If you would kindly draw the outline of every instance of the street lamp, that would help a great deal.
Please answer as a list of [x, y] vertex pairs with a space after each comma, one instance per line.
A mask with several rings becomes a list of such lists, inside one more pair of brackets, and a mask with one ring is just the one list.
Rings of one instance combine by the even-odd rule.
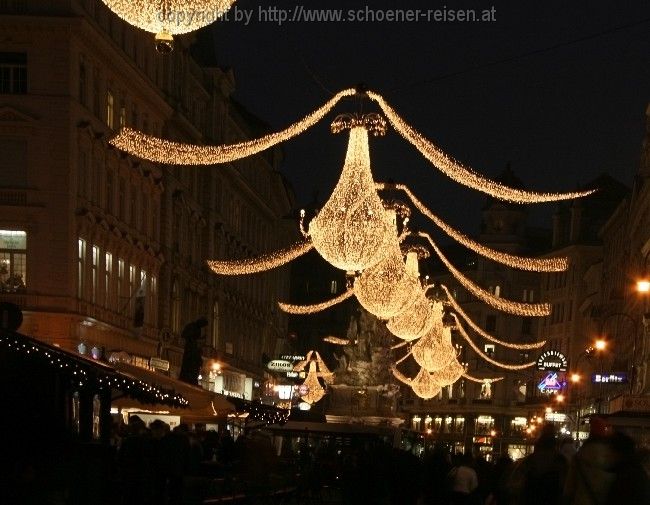
[[594, 343], [594, 347], [596, 351], [603, 351], [605, 350], [607, 346], [607, 342], [604, 339], [600, 338], [602, 339], [597, 339]]
[[650, 293], [650, 280], [646, 279], [641, 279], [637, 281], [637, 283], [636, 288], [638, 293], [645, 294], [646, 294]]

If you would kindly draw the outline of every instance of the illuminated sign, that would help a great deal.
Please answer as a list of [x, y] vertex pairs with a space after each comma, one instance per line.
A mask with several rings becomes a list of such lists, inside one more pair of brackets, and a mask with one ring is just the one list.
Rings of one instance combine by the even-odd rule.
[[150, 367], [153, 369], [157, 369], [165, 371], [169, 371], [170, 366], [170, 362], [167, 360], [162, 359], [155, 357], [151, 357], [149, 361]]
[[542, 392], [560, 391], [566, 384], [565, 382], [558, 379], [558, 372], [551, 372], [546, 375], [538, 385], [538, 389]]
[[600, 383], [623, 384], [628, 382], [627, 372], [611, 372], [609, 373], [596, 373], [592, 374], [592, 383], [596, 384]]
[[560, 352], [556, 350], [548, 350], [540, 355], [537, 361], [537, 369], [541, 371], [566, 371], [568, 367], [567, 358]]
[[566, 414], [562, 413], [555, 412], [545, 413], [545, 419], [546, 421], [562, 423], [566, 421]]
[[303, 361], [307, 358], [303, 355], [282, 355], [278, 358], [281, 360], [289, 361], [294, 362]]
[[286, 360], [282, 360], [278, 359], [279, 360], [273, 360], [268, 363], [267, 368], [272, 371], [283, 372], [289, 372], [293, 370], [293, 365], [290, 361]]

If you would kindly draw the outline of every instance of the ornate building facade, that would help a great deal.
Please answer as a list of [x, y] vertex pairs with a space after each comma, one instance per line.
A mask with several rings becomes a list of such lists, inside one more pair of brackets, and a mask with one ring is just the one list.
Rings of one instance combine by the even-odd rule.
[[0, 164], [0, 299], [19, 304], [26, 316], [21, 331], [68, 348], [95, 348], [106, 353], [124, 351], [135, 363], [148, 367], [152, 356], [169, 362], [172, 374], [177, 373], [182, 354], [181, 332], [186, 324], [203, 316], [206, 320], [204, 354], [207, 368], [218, 363], [219, 374], [204, 374], [204, 386], [251, 399], [264, 378], [260, 355], [274, 351], [276, 340], [286, 334], [286, 318], [276, 311], [275, 302], [289, 292], [287, 268], [248, 278], [217, 278], [206, 268], [205, 259], [242, 257], [277, 249], [295, 240], [294, 224], [284, 219], [294, 203], [291, 191], [278, 169], [282, 154], [277, 149], [231, 164], [207, 167], [185, 167], [154, 164], [123, 155], [107, 142], [123, 125], [179, 141], [209, 144], [240, 141], [258, 135], [267, 128], [230, 97], [235, 89], [233, 74], [216, 66], [213, 55], [195, 52], [195, 35], [178, 38], [175, 51], [167, 56], [157, 53], [149, 36], [120, 20], [98, 0], [70, 0], [54, 3], [35, 0], [0, 4], [0, 144], [3, 154]]

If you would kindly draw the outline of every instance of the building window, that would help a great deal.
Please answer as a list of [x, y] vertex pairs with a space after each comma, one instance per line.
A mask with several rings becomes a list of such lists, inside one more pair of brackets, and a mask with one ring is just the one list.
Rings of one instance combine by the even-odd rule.
[[485, 344], [484, 347], [484, 353], [491, 357], [494, 357], [495, 353], [495, 345], [493, 344]]
[[26, 53], [0, 52], [0, 94], [27, 94], [27, 57]]
[[177, 280], [175, 281], [172, 288], [172, 315], [171, 323], [172, 331], [180, 334], [181, 328], [181, 302], [180, 293]]
[[219, 348], [219, 331], [220, 321], [219, 310], [219, 306], [218, 302], [214, 302], [213, 306], [212, 317], [212, 346], [215, 350]]
[[486, 331], [490, 332], [495, 331], [496, 327], [496, 315], [492, 314], [488, 314], [486, 318], [486, 328], [485, 326]]
[[121, 311], [122, 308], [121, 305], [124, 289], [125, 269], [125, 261], [122, 259], [118, 259], [118, 266], [117, 287], [116, 291], [117, 295], [117, 308]]
[[86, 251], [86, 241], [82, 239], [78, 239], [78, 272], [77, 295], [78, 299], [85, 299], [85, 273]]
[[114, 98], [112, 92], [108, 89], [106, 96], [106, 122], [109, 128], [113, 129], [114, 125]]
[[111, 253], [106, 252], [105, 257], [105, 261], [104, 290], [105, 288], [104, 297], [105, 308], [112, 308], [112, 295], [111, 291], [112, 285], [112, 270], [113, 258]]
[[338, 290], [337, 287], [337, 282], [336, 280], [332, 280], [330, 286], [330, 293], [332, 294], [336, 294]]
[[27, 235], [25, 231], [13, 230], [0, 230], [0, 291], [5, 292], [14, 292], [23, 290], [26, 285], [26, 245]]
[[481, 415], [476, 418], [475, 433], [477, 435], [489, 435], [494, 428], [495, 420], [492, 416]]
[[119, 217], [121, 221], [126, 221], [125, 214], [125, 204], [126, 182], [124, 178], [120, 176], [119, 181], [118, 207]]
[[157, 318], [157, 277], [153, 274], [150, 279], [149, 288], [148, 302], [149, 306], [147, 311], [150, 324], [155, 325]]
[[126, 125], [126, 109], [125, 105], [120, 106], [119, 120], [119, 124], [120, 128], [124, 128]]
[[108, 171], [106, 175], [106, 209], [109, 214], [113, 214], [114, 210], [114, 175], [112, 171]]
[[91, 300], [93, 304], [97, 302], [97, 293], [99, 260], [100, 250], [98, 246], [93, 246], [92, 249], [92, 294], [91, 292], [92, 298]]
[[130, 265], [129, 269], [128, 290], [129, 306], [130, 310], [129, 313], [132, 314], [134, 309], [134, 300], [133, 300], [135, 293], [136, 273], [136, 269], [135, 265]]
[[496, 297], [500, 297], [501, 291], [500, 285], [498, 285], [495, 287], [494, 294]]
[[486, 381], [481, 384], [481, 386], [479, 396], [480, 399], [488, 400], [492, 398], [492, 386], [491, 382], [487, 381]]
[[80, 150], [79, 154], [78, 173], [78, 195], [87, 198], [88, 164], [88, 158], [86, 152]]

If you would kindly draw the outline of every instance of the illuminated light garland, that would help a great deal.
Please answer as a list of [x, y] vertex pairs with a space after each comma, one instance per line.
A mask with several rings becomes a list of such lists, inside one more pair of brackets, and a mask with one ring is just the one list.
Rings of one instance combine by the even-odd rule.
[[318, 122], [332, 109], [341, 98], [355, 94], [355, 89], [347, 89], [337, 94], [324, 105], [301, 120], [282, 131], [273, 133], [260, 138], [229, 145], [209, 146], [204, 146], [175, 142], [148, 135], [130, 128], [124, 128], [109, 142], [115, 147], [139, 158], [161, 163], [181, 165], [209, 165], [230, 162], [253, 155], [298, 135]]
[[448, 365], [432, 373], [432, 380], [442, 387], [448, 386], [455, 383], [465, 372], [465, 367], [459, 363], [455, 356]]
[[444, 285], [440, 285], [447, 295], [448, 302], [452, 307], [465, 321], [469, 326], [471, 328], [482, 337], [490, 341], [509, 348], [524, 350], [542, 348], [546, 343], [546, 341], [538, 341], [533, 343], [523, 344], [517, 344], [501, 340], [493, 336], [486, 332], [475, 323], [463, 310], [453, 297], [448, 288]]
[[386, 246], [395, 234], [394, 228], [387, 218], [383, 205], [376, 191], [371, 171], [368, 138], [368, 132], [364, 127], [356, 126], [351, 129], [344, 165], [338, 182], [329, 199], [309, 224], [309, 235], [316, 249], [324, 259], [337, 268], [347, 271], [361, 271], [374, 265], [383, 259], [387, 252]]
[[348, 290], [337, 296], [331, 299], [321, 303], [308, 305], [302, 305], [290, 304], [282, 302], [278, 302], [278, 306], [282, 311], [290, 314], [299, 315], [312, 314], [320, 312], [338, 304], [349, 298], [355, 293], [353, 289], [348, 289]]
[[417, 375], [413, 379], [409, 379], [393, 366], [391, 370], [393, 374], [397, 379], [411, 387], [414, 393], [421, 398], [427, 400], [432, 398], [439, 394], [441, 390], [440, 386], [432, 380], [431, 374], [425, 370], [421, 368]]
[[368, 92], [368, 97], [377, 102], [389, 121], [396, 131], [408, 141], [430, 162], [443, 173], [455, 181], [470, 188], [480, 191], [496, 198], [517, 203], [537, 203], [568, 200], [586, 196], [594, 192], [593, 190], [580, 192], [558, 193], [539, 193], [508, 187], [486, 178], [461, 164], [425, 138], [418, 132], [404, 121], [387, 103], [379, 94]]
[[313, 244], [308, 241], [301, 241], [286, 248], [267, 254], [252, 258], [247, 258], [239, 260], [208, 260], [207, 263], [210, 269], [214, 272], [221, 275], [244, 275], [257, 273], [269, 270], [281, 266], [306, 253], [313, 248]]
[[[405, 264], [397, 237], [397, 225], [394, 223], [394, 235], [385, 258], [374, 265], [364, 270], [354, 283], [354, 292], [361, 305], [369, 312], [380, 319], [389, 319], [405, 311], [413, 302], [420, 287], [419, 280], [408, 272]], [[395, 221], [395, 212], [390, 210], [386, 213]]]
[[407, 341], [403, 341], [390, 347], [391, 350], [394, 350], [405, 346], [409, 344], [411, 342]]
[[111, 11], [128, 23], [136, 27], [152, 33], [166, 32], [174, 35], [186, 33], [197, 30], [212, 23], [229, 10], [236, 0], [102, 0]]
[[478, 355], [486, 361], [500, 368], [511, 370], [520, 370], [531, 367], [535, 365], [535, 361], [519, 365], [506, 364], [495, 360], [480, 350], [480, 348], [474, 343], [460, 323], [456, 314], [452, 313], [452, 316], [456, 322], [456, 329]]
[[424, 291], [421, 287], [416, 294], [414, 303], [406, 310], [400, 314], [388, 320], [386, 324], [387, 329], [395, 336], [403, 340], [410, 341], [417, 339], [426, 334], [432, 328], [435, 323], [435, 317], [432, 310], [430, 301], [426, 296]]
[[462, 375], [462, 376], [467, 379], [474, 382], [479, 383], [492, 383], [504, 380], [503, 376], [499, 377], [489, 378], [478, 378], [471, 375], [466, 372]]
[[430, 242], [432, 247], [440, 259], [458, 282], [472, 294], [488, 305], [498, 310], [515, 315], [523, 316], [540, 317], [549, 315], [551, 311], [550, 304], [546, 303], [536, 304], [532, 304], [512, 301], [497, 297], [476, 285], [453, 266], [432, 240]]
[[325, 390], [321, 385], [318, 379], [318, 374], [316, 370], [316, 362], [312, 360], [309, 364], [309, 370], [303, 385], [308, 388], [307, 392], [300, 397], [309, 404], [313, 404], [322, 399], [325, 394]]
[[[410, 190], [405, 184], [393, 184], [377, 183], [376, 187], [381, 190], [390, 189], [395, 189], [403, 191], [409, 198], [416, 208], [449, 236], [467, 248], [487, 258], [510, 267], [526, 271], [541, 272], [555, 272], [566, 271], [568, 268], [568, 257], [542, 258], [528, 258], [510, 254], [492, 249], [481, 244], [473, 240], [450, 226], [427, 208]], [[415, 234], [431, 240], [428, 234], [420, 232]]]
[[323, 341], [326, 342], [336, 345], [347, 345], [351, 342], [347, 339], [345, 339], [338, 337], [332, 336], [328, 336], [323, 338]]

